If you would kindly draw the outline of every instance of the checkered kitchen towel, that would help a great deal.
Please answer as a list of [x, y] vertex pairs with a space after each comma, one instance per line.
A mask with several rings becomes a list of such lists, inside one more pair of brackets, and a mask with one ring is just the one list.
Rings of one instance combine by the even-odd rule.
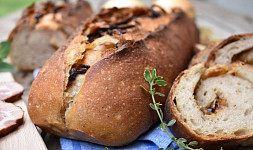
[[[153, 128], [147, 133], [138, 138], [136, 141], [129, 145], [124, 147], [114, 148], [116, 147], [109, 147], [108, 146], [109, 150], [158, 150], [158, 148], [163, 148], [165, 149], [171, 146], [176, 147], [174, 148], [180, 150], [176, 144], [169, 138], [167, 134], [160, 129], [158, 129], [159, 124], [157, 126]], [[103, 146], [87, 142], [78, 141], [64, 138], [60, 138], [60, 141], [62, 150], [102, 150], [106, 147], [104, 146]]]

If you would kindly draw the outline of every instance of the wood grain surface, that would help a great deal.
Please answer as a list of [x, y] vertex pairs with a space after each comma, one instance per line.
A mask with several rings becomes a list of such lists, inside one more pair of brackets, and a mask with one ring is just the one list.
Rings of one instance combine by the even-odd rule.
[[17, 101], [14, 104], [21, 107], [23, 109], [24, 113], [24, 123], [15, 130], [12, 132], [3, 137], [0, 138], [0, 150], [47, 150], [47, 149], [44, 142], [33, 123], [31, 121], [28, 115], [26, 106], [23, 100], [21, 99]]
[[[36, 128], [30, 119], [29, 114], [28, 116], [27, 109], [26, 104], [25, 104], [23, 99], [20, 99], [13, 103], [17, 106], [20, 106], [24, 112], [23, 124], [21, 125], [13, 131], [6, 135], [2, 137], [0, 137], [0, 150], [47, 150], [46, 146], [44, 142]], [[11, 74], [9, 73], [0, 73], [0, 84], [4, 82], [13, 82], [13, 78]]]

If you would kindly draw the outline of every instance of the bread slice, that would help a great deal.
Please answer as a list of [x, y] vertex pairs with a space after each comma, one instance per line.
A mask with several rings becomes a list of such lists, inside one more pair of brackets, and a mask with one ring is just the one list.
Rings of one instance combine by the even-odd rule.
[[24, 11], [22, 16], [15, 27], [10, 34], [9, 39], [11, 42], [11, 49], [10, 56], [12, 64], [16, 66], [19, 70], [32, 70], [39, 67], [42, 67], [45, 62], [67, 39], [76, 29], [80, 24], [83, 21], [92, 15], [92, 10], [90, 6], [86, 1], [82, 0], [78, 0], [76, 4], [62, 1], [51, 2], [53, 1], [34, 4], [30, 6]]
[[207, 67], [212, 66], [216, 64], [229, 64], [237, 61], [241, 61], [249, 64], [253, 64], [253, 33], [249, 33], [247, 34], [235, 35], [228, 38], [216, 44], [210, 46], [205, 50], [198, 53], [198, 54], [194, 56], [190, 64], [190, 66], [192, 66], [197, 63], [202, 62], [206, 63]]
[[14, 105], [15, 104], [9, 103], [5, 103], [7, 102], [0, 101], [0, 137], [5, 135], [7, 134], [16, 128], [21, 124], [22, 124], [23, 120], [23, 116], [24, 114], [23, 110], [19, 107]]
[[183, 137], [190, 141], [198, 141], [199, 143], [198, 147], [201, 147], [205, 149], [220, 149], [221, 146], [225, 149], [234, 148], [239, 145], [249, 146], [252, 145], [253, 129], [252, 125], [253, 109], [253, 67], [243, 63], [234, 63], [228, 66], [218, 64], [209, 68], [205, 68], [203, 63], [200, 63], [183, 72], [178, 76], [173, 85], [165, 105], [165, 115], [166, 121], [173, 119], [177, 120], [176, 124], [170, 128], [171, 130], [176, 137]]
[[[145, 69], [151, 69], [156, 68], [158, 72], [170, 84], [165, 88], [161, 88], [161, 92], [168, 94], [171, 85], [175, 78], [188, 64], [193, 51], [193, 47], [198, 38], [197, 29], [193, 21], [186, 16], [181, 10], [175, 9], [172, 14], [168, 14], [159, 9], [150, 11], [150, 8], [114, 8], [110, 9], [103, 9], [95, 16], [82, 25], [79, 31], [71, 38], [67, 44], [56, 52], [46, 63], [34, 81], [31, 88], [28, 101], [28, 112], [33, 122], [38, 126], [47, 131], [60, 136], [96, 143], [108, 146], [120, 146], [125, 145], [133, 141], [150, 128], [158, 119], [156, 113], [149, 107], [149, 103], [152, 101], [150, 95], [143, 90], [140, 85], [147, 87], [148, 83], [144, 81], [143, 73]], [[164, 104], [165, 98], [159, 100]]]
[[236, 61], [242, 61], [246, 63], [253, 64], [253, 33], [249, 33], [251, 34], [245, 34], [232, 36], [228, 38], [223, 41], [218, 45], [214, 48], [209, 57], [207, 62], [207, 66], [212, 66], [216, 64], [229, 64]]

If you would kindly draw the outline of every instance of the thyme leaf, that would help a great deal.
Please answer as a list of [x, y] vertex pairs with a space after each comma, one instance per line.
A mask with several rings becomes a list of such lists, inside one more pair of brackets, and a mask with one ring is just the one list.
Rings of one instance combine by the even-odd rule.
[[[149, 90], [141, 86], [144, 90], [150, 94], [152, 98], [152, 103], [149, 104], [152, 109], [156, 111], [158, 116], [161, 123], [159, 128], [161, 128], [163, 132], [166, 132], [167, 134], [173, 142], [174, 142], [181, 148], [182, 148], [190, 150], [202, 150], [202, 148], [198, 149], [191, 148], [190, 146], [195, 146], [199, 143], [197, 141], [193, 141], [188, 144], [186, 144], [187, 140], [183, 138], [178, 138], [178, 139], [169, 133], [167, 129], [167, 126], [173, 126], [176, 122], [176, 120], [174, 119], [169, 121], [168, 124], [164, 123], [163, 120], [163, 112], [161, 108], [160, 107], [162, 104], [160, 102], [156, 102], [155, 98], [155, 94], [156, 95], [163, 97], [166, 95], [162, 94], [164, 93], [156, 92], [156, 89], [154, 87], [155, 85], [160, 86], [165, 86], [168, 84], [165, 80], [164, 81], [162, 76], [157, 76], [156, 73], [156, 69], [151, 70], [153, 71], [145, 70], [144, 72], [144, 76], [145, 80], [149, 83]], [[170, 147], [165, 150], [174, 150], [174, 147]], [[162, 149], [161, 147], [160, 149]]]
[[4, 59], [8, 57], [10, 51], [11, 45], [10, 41], [4, 41], [0, 42], [0, 72], [5, 72], [12, 71], [14, 70], [14, 66], [12, 66], [12, 65], [5, 62], [4, 63]]

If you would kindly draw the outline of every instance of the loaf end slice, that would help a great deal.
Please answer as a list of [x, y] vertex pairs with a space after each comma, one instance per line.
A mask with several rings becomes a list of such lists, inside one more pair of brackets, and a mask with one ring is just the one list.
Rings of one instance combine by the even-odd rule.
[[171, 130], [176, 137], [181, 137], [185, 138], [189, 141], [199, 141], [198, 147], [201, 147], [205, 149], [220, 149], [221, 146], [224, 149], [236, 148], [239, 145], [252, 145], [253, 128], [251, 127], [253, 114], [252, 112], [253, 108], [253, 96], [252, 92], [253, 88], [252, 84], [253, 82], [253, 68], [247, 64], [239, 63], [234, 63], [228, 66], [226, 65], [216, 65], [210, 68], [205, 68], [203, 63], [194, 66], [180, 74], [175, 81], [173, 85], [165, 105], [165, 115], [166, 121], [173, 119], [177, 121], [174, 126], [171, 127]]

